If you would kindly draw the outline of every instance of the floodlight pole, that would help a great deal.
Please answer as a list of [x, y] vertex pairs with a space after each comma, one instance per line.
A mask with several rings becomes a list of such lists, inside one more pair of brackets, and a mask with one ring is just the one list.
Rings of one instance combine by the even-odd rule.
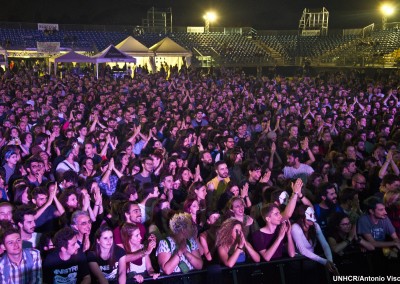
[[209, 33], [210, 25], [210, 21], [206, 15], [205, 20], [205, 33]]
[[384, 15], [382, 17], [382, 29], [385, 30], [387, 29], [387, 17], [388, 16]]

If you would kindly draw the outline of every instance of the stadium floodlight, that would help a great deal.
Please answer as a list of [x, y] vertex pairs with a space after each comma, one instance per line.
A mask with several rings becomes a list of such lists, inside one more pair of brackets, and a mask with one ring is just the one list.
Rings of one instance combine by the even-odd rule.
[[384, 3], [380, 6], [380, 10], [382, 14], [382, 29], [385, 30], [386, 30], [387, 22], [387, 18], [395, 13], [395, 8], [393, 4], [389, 3]]
[[217, 16], [215, 12], [207, 12], [203, 17], [205, 21], [205, 32], [208, 33], [209, 33], [210, 23], [214, 22], [217, 18]]

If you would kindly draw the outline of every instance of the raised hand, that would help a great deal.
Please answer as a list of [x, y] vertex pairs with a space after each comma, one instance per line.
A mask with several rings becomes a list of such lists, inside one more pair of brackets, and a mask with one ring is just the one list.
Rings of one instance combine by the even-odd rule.
[[135, 274], [133, 278], [139, 283], [143, 283], [144, 279], [142, 275], [138, 274], [136, 276]]
[[271, 171], [267, 171], [262, 177], [260, 180], [261, 183], [268, 183], [268, 182], [270, 179], [271, 175]]
[[246, 182], [242, 188], [241, 193], [241, 197], [243, 198], [247, 196], [248, 196], [248, 194], [249, 184], [247, 183]]
[[278, 237], [281, 239], [283, 239], [287, 232], [287, 221], [284, 221], [283, 224], [282, 222], [279, 230]]
[[84, 252], [89, 250], [90, 246], [89, 234], [88, 236], [88, 234], [84, 234], [83, 239], [83, 250]]
[[272, 142], [271, 147], [271, 153], [275, 153], [276, 151], [276, 143], [274, 142]]
[[291, 185], [293, 192], [294, 193], [298, 193], [296, 194], [300, 193], [303, 185], [303, 182], [299, 177], [294, 184], [292, 181]]

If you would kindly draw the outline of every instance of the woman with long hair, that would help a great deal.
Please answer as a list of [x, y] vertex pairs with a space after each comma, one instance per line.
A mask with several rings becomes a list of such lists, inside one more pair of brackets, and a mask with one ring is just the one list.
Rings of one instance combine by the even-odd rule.
[[245, 201], [239, 196], [233, 196], [229, 201], [226, 206], [225, 211], [225, 218], [233, 218], [243, 223], [243, 231], [246, 238], [250, 235], [248, 234], [251, 233], [259, 229], [258, 225], [254, 220], [253, 218], [246, 214], [245, 213]]
[[[336, 274], [338, 273], [335, 264], [333, 263], [333, 259], [331, 250], [326, 240], [318, 223], [316, 223], [316, 218], [314, 210], [312, 207], [308, 207], [304, 205], [301, 205], [296, 208], [295, 217], [295, 222], [292, 226], [292, 236], [299, 253], [308, 258], [314, 262], [309, 263], [309, 267], [310, 271], [315, 270], [316, 266], [312, 263], [318, 263], [323, 265], [331, 272]], [[317, 244], [318, 241], [322, 247], [325, 257], [326, 258], [321, 257], [314, 253], [314, 249]]]
[[180, 273], [184, 273], [191, 270], [200, 269], [203, 267], [203, 262], [195, 239], [197, 235], [197, 231], [196, 227], [193, 223], [190, 214], [186, 213], [180, 213], [174, 215], [170, 221], [169, 226], [171, 231], [171, 235], [160, 241], [158, 248], [156, 253], [161, 270], [168, 275], [174, 272]]
[[55, 180], [52, 170], [52, 164], [50, 160], [50, 155], [45, 151], [43, 151], [41, 150], [38, 155], [42, 160], [44, 164], [44, 176], [49, 180]]
[[229, 218], [223, 222], [220, 228], [217, 233], [216, 245], [219, 257], [221, 262], [226, 266], [231, 268], [237, 263], [242, 263], [246, 261], [246, 258], [251, 258], [253, 262], [259, 262], [260, 258], [259, 254], [255, 251], [251, 244], [247, 241], [244, 235], [242, 222], [233, 218]]
[[212, 263], [216, 262], [216, 259], [218, 259], [217, 254], [215, 243], [218, 229], [219, 229], [221, 224], [221, 220], [220, 215], [218, 211], [209, 211], [206, 216], [207, 218], [206, 223], [207, 229], [199, 235], [199, 241], [202, 247], [204, 258], [205, 256], [206, 260]]
[[96, 176], [96, 172], [97, 172], [94, 165], [93, 159], [89, 157], [88, 157], [84, 159], [83, 159], [81, 163], [80, 171], [79, 176], [81, 179], [86, 180], [89, 178], [92, 178]]
[[174, 151], [178, 153], [183, 159], [187, 159], [188, 155], [189, 157], [190, 147], [190, 138], [185, 135], [180, 135], [182, 136], [179, 136], [174, 145], [173, 150]]
[[183, 210], [182, 206], [183, 202], [187, 199], [189, 187], [190, 187], [192, 178], [192, 174], [189, 168], [185, 167], [183, 167], [178, 170], [177, 178], [178, 179], [174, 182], [179, 184], [178, 188], [173, 191], [173, 198], [171, 201], [171, 207], [175, 210]]
[[189, 198], [185, 200], [183, 207], [183, 211], [186, 213], [190, 214], [193, 222], [197, 227], [198, 230], [200, 221], [198, 218], [199, 209], [200, 209], [199, 203], [196, 198]]
[[119, 283], [126, 283], [126, 266], [125, 251], [121, 248], [115, 245], [113, 238], [113, 232], [107, 225], [103, 225], [95, 232], [95, 242], [91, 251], [87, 252], [87, 258], [89, 265], [89, 267], [95, 283], [107, 284], [110, 281], [116, 281]]
[[229, 201], [231, 198], [236, 197], [242, 197], [245, 202], [245, 208], [250, 208], [252, 205], [250, 198], [244, 198], [249, 195], [248, 194], [248, 188], [249, 186], [247, 182], [243, 187], [241, 191], [239, 187], [236, 182], [230, 181], [227, 185], [225, 190], [220, 197], [217, 204], [217, 209], [219, 210], [223, 210], [225, 206]]
[[328, 242], [333, 252], [338, 255], [344, 255], [348, 251], [352, 250], [353, 251], [359, 249], [361, 246], [368, 250], [373, 250], [374, 248], [372, 244], [365, 240], [360, 236], [357, 235], [356, 225], [352, 225], [348, 215], [344, 213], [340, 212], [335, 212], [329, 217], [328, 222], [327, 232], [328, 238]]
[[33, 141], [33, 136], [30, 132], [26, 132], [21, 135], [21, 142], [20, 147], [22, 151], [21, 155], [24, 157], [30, 155], [30, 151]]
[[124, 151], [120, 151], [115, 157], [114, 170], [118, 176], [119, 178], [123, 175], [127, 175], [129, 174], [128, 167], [130, 160], [130, 155]]
[[142, 243], [142, 239], [139, 228], [135, 224], [131, 223], [126, 223], [121, 227], [121, 232], [122, 242], [126, 252], [129, 254], [141, 252], [141, 257], [129, 263], [127, 272], [135, 274], [134, 278], [140, 283], [143, 282], [143, 275], [153, 277], [154, 280], [161, 274], [155, 273], [154, 269], [151, 264], [150, 255], [153, 250], [156, 246], [156, 240], [154, 235], [150, 235], [148, 240], [148, 244], [146, 248]]
[[14, 200], [13, 200], [15, 205], [27, 205], [30, 203], [29, 196], [29, 186], [24, 182], [22, 182], [14, 187], [13, 185]]
[[159, 199], [154, 203], [152, 217], [149, 223], [149, 227], [148, 232], [155, 235], [158, 242], [163, 239], [168, 235], [169, 231], [169, 220], [175, 212], [170, 209], [170, 205], [167, 199]]
[[175, 176], [177, 173], [178, 168], [177, 167], [177, 162], [175, 158], [174, 157], [170, 157], [166, 162], [163, 167], [161, 175], [164, 175], [169, 174], [173, 176]]
[[19, 128], [15, 126], [12, 127], [6, 130], [5, 135], [4, 135], [8, 145], [21, 145], [20, 136], [21, 136], [21, 132]]
[[188, 198], [197, 200], [198, 203], [200, 207], [200, 210], [204, 210], [207, 209], [206, 202], [207, 189], [206, 185], [202, 182], [201, 181], [197, 181], [193, 183], [192, 184], [189, 188], [188, 193]]
[[364, 260], [364, 255], [360, 251], [370, 250], [370, 251], [374, 250], [374, 246], [357, 234], [356, 224], [352, 224], [348, 215], [341, 212], [335, 212], [328, 218], [327, 239], [331, 249], [334, 254], [334, 259], [337, 264], [340, 271], [345, 274], [351, 274], [357, 270], [361, 273], [360, 267], [368, 267], [367, 263], [362, 264]]

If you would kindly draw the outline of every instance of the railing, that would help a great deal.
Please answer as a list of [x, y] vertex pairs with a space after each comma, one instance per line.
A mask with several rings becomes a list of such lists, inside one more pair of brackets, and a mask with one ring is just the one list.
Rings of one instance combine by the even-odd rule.
[[374, 22], [373, 24], [371, 24], [367, 26], [362, 29], [362, 36], [363, 38], [371, 35], [374, 30], [375, 26]]
[[[162, 275], [155, 280], [150, 277], [145, 278], [145, 282], [160, 283], [188, 284], [197, 283], [217, 283], [221, 284], [226, 283], [231, 283], [236, 284], [243, 283], [240, 278], [245, 277], [247, 283], [252, 283], [251, 280], [256, 280], [253, 283], [261, 284], [260, 280], [263, 278], [271, 280], [267, 282], [278, 284], [283, 284], [287, 283], [286, 279], [285, 266], [295, 263], [302, 265], [303, 261], [308, 261], [308, 259], [300, 255], [298, 255], [293, 258], [285, 258], [268, 262], [252, 263], [238, 264], [231, 268], [218, 265], [209, 266], [208, 269], [190, 271], [190, 272], [184, 274], [180, 273], [176, 273], [169, 275]], [[272, 279], [272, 275], [265, 274], [268, 269], [275, 269], [277, 273], [278, 282], [270, 282]], [[132, 279], [133, 275], [128, 275], [128, 284], [136, 282]], [[327, 278], [327, 284], [331, 281]], [[110, 284], [115, 284], [117, 283], [110, 282]]]
[[[284, 258], [267, 262], [238, 264], [231, 268], [215, 265], [210, 266], [206, 269], [201, 270], [191, 271], [185, 274], [180, 273], [176, 273], [169, 275], [162, 275], [154, 281], [151, 277], [145, 277], [145, 282], [157, 283], [190, 284], [223, 284], [227, 283], [232, 284], [264, 284], [309, 284], [310, 282], [321, 284], [332, 284], [334, 279], [325, 267], [300, 255], [297, 255], [293, 258]], [[386, 275], [399, 276], [399, 260], [388, 259], [379, 251], [365, 253], [355, 252], [346, 255], [340, 259], [336, 259], [335, 261], [341, 275], [348, 276], [360, 275], [365, 277]], [[132, 274], [128, 276], [127, 284], [135, 283]], [[109, 282], [113, 284], [117, 283]]]

